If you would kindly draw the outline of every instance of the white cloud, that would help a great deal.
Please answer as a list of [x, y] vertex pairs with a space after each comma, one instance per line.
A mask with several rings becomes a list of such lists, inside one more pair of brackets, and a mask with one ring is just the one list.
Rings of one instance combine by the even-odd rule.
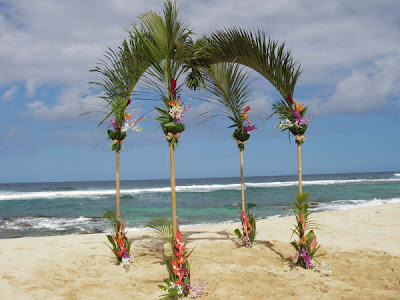
[[355, 70], [349, 76], [338, 83], [331, 97], [325, 103], [315, 102], [313, 104], [318, 114], [324, 114], [334, 112], [353, 112], [358, 113], [371, 111], [379, 107], [383, 104], [388, 103], [391, 97], [400, 96], [400, 90], [398, 87], [400, 84], [400, 52], [396, 55], [391, 57], [378, 60], [374, 66], [369, 66]]
[[[270, 34], [272, 38], [284, 41], [304, 70], [296, 87], [324, 87], [331, 92], [323, 96], [314, 93], [309, 99], [330, 99], [329, 103], [349, 112], [369, 110], [386, 102], [388, 97], [399, 94], [397, 86], [398, 74], [378, 66], [381, 62], [390, 68], [390, 64], [383, 62], [393, 60], [398, 63], [396, 56], [400, 47], [399, 2], [366, 0], [350, 1], [340, 0], [328, 2], [309, 0], [299, 2], [286, 0], [261, 1], [257, 0], [241, 1], [222, 0], [214, 1], [178, 1], [181, 15], [198, 34], [208, 33], [212, 28], [222, 28], [233, 25], [250, 28], [259, 28]], [[134, 6], [130, 0], [62, 1], [39, 0], [35, 1], [8, 1], [4, 2], [0, 16], [0, 63], [7, 73], [0, 73], [0, 86], [9, 86], [19, 82], [25, 84], [27, 97], [33, 98], [36, 90], [44, 86], [75, 86], [82, 87], [94, 77], [89, 72], [101, 58], [108, 47], [116, 48], [127, 35], [123, 28], [129, 28], [139, 14], [150, 9], [162, 11], [162, 0], [136, 1]], [[50, 114], [64, 116], [77, 109], [79, 102], [63, 103], [59, 99], [56, 105], [47, 105], [39, 100], [31, 103], [32, 112], [51, 120]], [[326, 111], [322, 100], [311, 100], [320, 110]], [[356, 104], [358, 95], [362, 95], [363, 106]]]
[[2, 101], [7, 101], [11, 100], [11, 99], [17, 91], [18, 90], [17, 86], [12, 86], [6, 90], [3, 94], [1, 98]]
[[[28, 111], [30, 115], [37, 119], [50, 120], [52, 121], [57, 120], [71, 120], [77, 118], [83, 113], [93, 111], [101, 113], [102, 109], [102, 104], [97, 96], [99, 95], [83, 95], [81, 89], [75, 88], [63, 91], [57, 100], [57, 103], [53, 105], [46, 105], [43, 101], [39, 100], [34, 101], [27, 104]], [[99, 118], [97, 114], [94, 114], [97, 121]]]

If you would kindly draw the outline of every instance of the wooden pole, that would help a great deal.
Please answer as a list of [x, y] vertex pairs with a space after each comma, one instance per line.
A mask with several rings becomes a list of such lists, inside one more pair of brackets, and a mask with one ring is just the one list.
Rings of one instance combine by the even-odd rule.
[[118, 221], [120, 221], [120, 172], [119, 168], [120, 162], [119, 151], [116, 151], [116, 216]]
[[302, 164], [301, 149], [301, 145], [299, 144], [297, 144], [297, 148], [298, 166], [298, 193], [301, 194], [302, 194]]
[[243, 165], [243, 151], [244, 150], [240, 149], [240, 168], [241, 186], [241, 195], [242, 211], [245, 212], [245, 204], [244, 187], [244, 182]]
[[171, 196], [172, 216], [172, 221], [173, 233], [174, 237], [175, 237], [178, 227], [177, 221], [176, 204], [176, 193], [175, 188], [176, 190], [175, 181], [175, 175], [174, 158], [174, 154], [173, 143], [169, 143], [170, 163], [170, 170], [171, 190]]

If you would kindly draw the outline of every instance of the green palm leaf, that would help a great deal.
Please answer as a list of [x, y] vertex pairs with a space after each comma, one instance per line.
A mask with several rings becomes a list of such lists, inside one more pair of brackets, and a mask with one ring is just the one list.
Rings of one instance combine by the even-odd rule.
[[241, 114], [245, 106], [248, 102], [248, 96], [251, 91], [249, 86], [248, 77], [249, 77], [248, 73], [243, 71], [243, 68], [233, 63], [219, 63], [210, 66], [204, 77], [205, 83], [204, 90], [213, 96], [209, 101], [220, 105], [221, 110], [219, 115], [226, 116], [233, 121], [235, 126], [242, 128], [243, 126], [243, 120]]
[[270, 81], [283, 97], [288, 102], [287, 95], [293, 95], [296, 82], [301, 73], [299, 64], [293, 60], [291, 52], [285, 48], [285, 45], [266, 37], [266, 34], [260, 31], [249, 30], [234, 27], [222, 30], [218, 30], [203, 38], [199, 43], [202, 46], [198, 48], [196, 60], [199, 64], [212, 64], [220, 62], [234, 62], [248, 67], [256, 71]]

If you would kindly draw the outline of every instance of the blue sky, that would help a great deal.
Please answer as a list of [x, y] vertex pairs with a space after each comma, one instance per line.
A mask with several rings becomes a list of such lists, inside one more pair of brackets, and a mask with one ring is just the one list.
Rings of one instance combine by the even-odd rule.
[[[234, 25], [249, 28], [259, 28], [291, 49], [294, 58], [299, 61], [303, 70], [295, 91], [295, 100], [306, 103], [312, 118], [303, 149], [303, 173], [325, 173], [383, 171], [399, 171], [400, 85], [400, 2], [396, 1], [237, 1], [230, 0], [208, 1], [179, 1], [181, 16], [199, 36], [213, 29]], [[150, 9], [160, 11], [162, 0], [136, 1], [115, 0], [111, 1], [22, 1], [0, 1], [0, 166], [0, 182], [62, 181], [81, 180], [106, 180], [114, 178], [114, 155], [106, 136], [106, 127], [95, 129], [102, 116], [98, 114], [80, 117], [81, 112], [96, 109], [98, 90], [88, 90], [87, 82], [95, 78], [89, 71], [102, 57], [108, 47], [116, 48], [127, 35], [125, 29], [129, 29], [140, 13]], [[200, 125], [198, 114], [210, 109], [209, 104], [196, 100], [203, 96], [198, 93], [184, 93], [183, 98], [193, 98], [193, 107], [186, 116], [187, 127], [176, 153], [176, 174], [177, 178], [239, 176], [238, 159], [239, 154], [226, 120], [215, 120]], [[157, 122], [150, 118], [143, 124], [144, 133], [131, 133], [121, 153], [121, 179], [169, 178], [168, 147]], [[279, 120], [271, 119], [253, 133], [245, 152], [245, 175], [252, 176], [296, 174], [296, 145], [289, 143], [287, 135], [272, 130]], [[270, 113], [272, 104], [280, 96], [267, 81], [256, 74], [252, 74], [254, 92], [251, 112], [257, 121]], [[139, 113], [153, 107], [155, 103], [137, 101], [135, 112]]]

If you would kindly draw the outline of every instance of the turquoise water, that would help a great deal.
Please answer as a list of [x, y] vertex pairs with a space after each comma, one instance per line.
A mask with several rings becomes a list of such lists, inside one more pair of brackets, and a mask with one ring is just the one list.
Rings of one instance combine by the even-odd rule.
[[[30, 183], [12, 184], [0, 184], [0, 238], [69, 234], [76, 233], [101, 232], [107, 230], [102, 215], [105, 211], [115, 208], [115, 190], [113, 181], [95, 182]], [[318, 175], [304, 175], [303, 180], [303, 190], [312, 194], [312, 199], [316, 211], [344, 209], [400, 202], [400, 171], [398, 172], [342, 174]], [[240, 202], [240, 182], [238, 178], [213, 178], [209, 179], [187, 179], [177, 180], [177, 202], [179, 221], [181, 225], [238, 221], [238, 210], [236, 204]], [[155, 216], [171, 216], [169, 180], [144, 180], [142, 181], [121, 181], [121, 205], [129, 230], [140, 227]], [[258, 219], [292, 214], [289, 207], [297, 191], [297, 176], [269, 176], [267, 177], [246, 177], [246, 202], [257, 204], [253, 209]]]

